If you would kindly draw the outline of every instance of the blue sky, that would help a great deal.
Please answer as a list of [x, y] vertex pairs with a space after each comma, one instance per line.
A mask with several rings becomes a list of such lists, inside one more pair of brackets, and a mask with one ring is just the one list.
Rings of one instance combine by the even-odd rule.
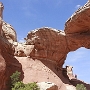
[[90, 49], [87, 49], [83, 47], [80, 48], [75, 51], [69, 52], [68, 56], [67, 54], [67, 60], [66, 58], [64, 66], [69, 65], [73, 66], [73, 70], [74, 76], [76, 74], [78, 79], [79, 79], [85, 82], [90, 84], [90, 77], [89, 79], [90, 75]]
[[[2, 1], [4, 5], [3, 20], [7, 22], [13, 26], [17, 33], [18, 41], [23, 41], [23, 38], [26, 37], [27, 33], [31, 30], [33, 30], [37, 28], [44, 27], [50, 27], [55, 28], [59, 30], [63, 30], [64, 29], [64, 25], [66, 21], [73, 13], [75, 11], [81, 6], [85, 4], [88, 1], [86, 0], [1, 0], [1, 3]], [[90, 51], [89, 50], [84, 48], [80, 48], [74, 52], [69, 53], [67, 57], [67, 59], [65, 65], [67, 64], [70, 65], [74, 66], [74, 73], [78, 75], [78, 78], [87, 82], [88, 83], [90, 83], [90, 78], [89, 80], [90, 73], [90, 69], [89, 71], [90, 66], [90, 62], [89, 59], [90, 59], [89, 55]]]

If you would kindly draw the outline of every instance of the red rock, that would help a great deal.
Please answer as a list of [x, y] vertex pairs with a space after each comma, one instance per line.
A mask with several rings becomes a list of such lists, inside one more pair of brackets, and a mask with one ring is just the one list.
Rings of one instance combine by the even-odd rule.
[[49, 28], [45, 27], [45, 28], [36, 29], [35, 31], [32, 31], [28, 33], [26, 40], [26, 44], [29, 45], [34, 45], [34, 48], [30, 55], [33, 59], [34, 57], [38, 59], [42, 58], [50, 60], [57, 63], [60, 67], [61, 66], [64, 64], [64, 60], [66, 59], [66, 54], [67, 54], [69, 50], [68, 49], [66, 40], [65, 35], [66, 34], [62, 31], [51, 28]]
[[84, 47], [89, 49], [90, 47], [90, 40], [89, 42], [90, 36], [90, 2], [88, 1], [85, 5], [77, 10], [67, 21], [65, 25], [65, 30], [64, 30], [66, 34], [66, 36], [68, 47], [70, 51], [73, 51], [81, 47]]

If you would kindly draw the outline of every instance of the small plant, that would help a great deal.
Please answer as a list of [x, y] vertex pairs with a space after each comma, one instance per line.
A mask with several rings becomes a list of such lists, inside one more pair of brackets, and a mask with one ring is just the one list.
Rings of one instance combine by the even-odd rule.
[[24, 86], [25, 87], [23, 82], [19, 81], [20, 82], [16, 82], [14, 86], [13, 85], [12, 90], [24, 90]]
[[35, 82], [31, 83], [25, 84], [25, 90], [40, 90], [36, 83], [37, 82]]
[[11, 78], [12, 89], [10, 90], [40, 90], [36, 83], [35, 82], [31, 83], [25, 84], [21, 81], [20, 80], [20, 75], [21, 73], [17, 71], [16, 72], [11, 75], [13, 76], [10, 76]]
[[77, 90], [87, 90], [85, 86], [82, 84], [77, 84], [76, 89]]
[[14, 85], [15, 85], [16, 82], [20, 81], [20, 76], [21, 72], [16, 71], [16, 72], [11, 75], [13, 76], [10, 76], [11, 80], [11, 84]]

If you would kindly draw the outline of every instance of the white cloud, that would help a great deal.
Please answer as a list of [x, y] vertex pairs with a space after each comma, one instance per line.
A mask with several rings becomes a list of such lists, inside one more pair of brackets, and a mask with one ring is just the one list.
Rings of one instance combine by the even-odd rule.
[[67, 56], [67, 60], [70, 62], [76, 62], [78, 59], [78, 61], [84, 58], [85, 57], [85, 53], [88, 51], [85, 51], [85, 48], [81, 48], [77, 50], [72, 52], [69, 52]]
[[19, 43], [24, 43], [25, 41], [22, 37], [19, 41]]
[[58, 1], [56, 4], [56, 6], [59, 6], [62, 2], [63, 1]]
[[76, 5], [75, 8], [77, 9], [81, 7], [81, 5]]
[[69, 65], [73, 66], [74, 68], [73, 67], [74, 74], [77, 74], [78, 79], [82, 80], [88, 83], [90, 83], [90, 79], [89, 81], [88, 78], [90, 75], [90, 69], [89, 71], [90, 67], [90, 49], [82, 48], [77, 49], [76, 51], [72, 52], [70, 52], [67, 56], [66, 62], [65, 62], [64, 66]]
[[35, 9], [34, 4], [38, 3], [38, 0], [26, 0], [28, 1], [24, 0], [23, 0], [21, 6], [22, 13], [26, 16], [30, 16], [29, 17], [31, 16], [36, 17], [36, 13], [37, 11]]

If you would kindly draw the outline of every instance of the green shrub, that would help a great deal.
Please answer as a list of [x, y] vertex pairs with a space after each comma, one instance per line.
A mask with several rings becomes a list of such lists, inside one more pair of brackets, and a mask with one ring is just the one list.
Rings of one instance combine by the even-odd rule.
[[35, 82], [33, 83], [24, 84], [23, 82], [16, 82], [13, 88], [11, 89], [14, 90], [40, 90]]
[[11, 80], [11, 84], [14, 85], [15, 85], [16, 82], [20, 81], [20, 76], [21, 72], [16, 71], [16, 72], [11, 75], [13, 76], [10, 76]]
[[77, 90], [87, 90], [85, 86], [82, 84], [77, 84], [76, 89]]
[[25, 84], [25, 89], [23, 90], [40, 90], [36, 83], [35, 82], [31, 83]]
[[11, 90], [40, 90], [36, 83], [35, 82], [31, 83], [25, 84], [21, 81], [20, 80], [20, 75], [21, 73], [17, 71], [16, 72], [12, 74], [13, 75], [9, 77], [11, 77], [11, 82], [12, 86], [11, 84], [12, 88]]
[[12, 90], [23, 90], [24, 86], [25, 87], [23, 82], [19, 81], [20, 82], [16, 82], [14, 86], [13, 85]]

